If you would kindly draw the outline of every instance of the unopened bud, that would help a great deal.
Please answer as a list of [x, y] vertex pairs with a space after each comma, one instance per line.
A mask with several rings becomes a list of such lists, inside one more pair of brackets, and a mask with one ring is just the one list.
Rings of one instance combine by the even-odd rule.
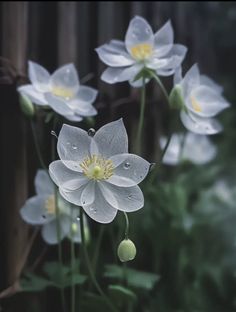
[[73, 222], [71, 225], [71, 228], [72, 234], [76, 234], [78, 231], [78, 227], [77, 223]]
[[26, 116], [31, 118], [32, 117], [34, 116], [35, 110], [34, 106], [30, 99], [26, 96], [22, 94], [20, 94], [20, 106], [22, 111]]
[[119, 258], [121, 262], [126, 262], [134, 259], [136, 255], [136, 248], [133, 242], [129, 239], [125, 239], [119, 244], [117, 252]]

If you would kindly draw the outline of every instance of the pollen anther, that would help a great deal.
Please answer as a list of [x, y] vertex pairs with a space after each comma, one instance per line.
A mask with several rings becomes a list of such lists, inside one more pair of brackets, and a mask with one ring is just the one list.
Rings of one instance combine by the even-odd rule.
[[110, 160], [97, 155], [93, 155], [90, 157], [86, 157], [80, 165], [83, 170], [84, 175], [88, 177], [89, 179], [98, 180], [105, 180], [111, 177], [113, 174], [114, 167], [112, 161]]

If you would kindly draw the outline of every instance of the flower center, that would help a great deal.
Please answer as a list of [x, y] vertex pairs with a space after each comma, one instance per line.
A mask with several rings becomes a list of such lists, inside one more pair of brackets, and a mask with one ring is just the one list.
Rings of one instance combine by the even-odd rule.
[[202, 110], [201, 106], [200, 105], [192, 95], [191, 98], [191, 102], [193, 109], [197, 112], [201, 112]]
[[51, 91], [53, 95], [63, 98], [67, 100], [70, 100], [73, 96], [74, 98], [74, 92], [69, 88], [57, 86], [53, 86], [55, 87], [52, 87]]
[[153, 51], [153, 49], [152, 45], [145, 43], [144, 44], [140, 44], [136, 45], [131, 48], [131, 54], [134, 59], [142, 61], [140, 60], [143, 60], [148, 59], [151, 55]]
[[93, 155], [90, 157], [86, 157], [80, 165], [83, 170], [83, 172], [89, 179], [98, 180], [105, 180], [111, 177], [113, 174], [114, 167], [112, 161], [97, 155]]
[[55, 197], [54, 195], [51, 195], [46, 199], [45, 204], [45, 208], [48, 214], [54, 215], [56, 212]]

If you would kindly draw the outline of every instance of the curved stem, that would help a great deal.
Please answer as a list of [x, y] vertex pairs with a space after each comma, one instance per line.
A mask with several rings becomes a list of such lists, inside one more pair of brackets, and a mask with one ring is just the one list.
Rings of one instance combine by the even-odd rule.
[[85, 260], [90, 278], [93, 283], [95, 287], [99, 293], [101, 295], [113, 312], [118, 312], [118, 311], [114, 306], [113, 304], [103, 291], [98, 283], [94, 274], [90, 260], [88, 254], [85, 241], [84, 225], [83, 216], [83, 211], [81, 207], [80, 210], [80, 224], [81, 230], [82, 246]]
[[125, 231], [125, 239], [128, 239], [129, 233], [129, 221], [128, 216], [126, 212], [123, 212], [125, 217], [126, 224]]
[[99, 253], [102, 240], [105, 228], [105, 226], [101, 226], [100, 229], [97, 242], [95, 250], [93, 257], [93, 269], [96, 274], [96, 269], [97, 265], [98, 255]]
[[141, 147], [142, 132], [144, 123], [144, 119], [145, 105], [146, 87], [145, 86], [145, 77], [143, 77], [142, 80], [141, 98], [140, 107], [140, 114], [138, 127], [137, 136], [137, 144], [136, 148], [139, 153], [140, 153]]
[[169, 105], [169, 96], [165, 87], [162, 83], [158, 76], [152, 71], [150, 69], [149, 73], [156, 81], [160, 87]]
[[37, 135], [35, 127], [32, 120], [30, 120], [30, 123], [33, 136], [35, 148], [36, 150], [37, 156], [39, 160], [41, 167], [47, 171], [48, 172], [47, 166], [45, 164], [43, 160], [42, 154], [41, 153], [40, 146], [39, 144]]

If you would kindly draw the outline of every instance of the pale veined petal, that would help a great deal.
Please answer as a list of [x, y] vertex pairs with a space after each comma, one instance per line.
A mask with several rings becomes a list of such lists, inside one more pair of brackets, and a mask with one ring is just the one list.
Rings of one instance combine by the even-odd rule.
[[117, 209], [116, 209], [107, 202], [98, 187], [96, 187], [95, 190], [95, 200], [91, 205], [87, 205], [83, 206], [83, 208], [89, 217], [90, 217], [94, 220], [100, 223], [109, 223], [113, 221], [117, 213]]
[[77, 114], [85, 117], [86, 116], [93, 116], [97, 115], [97, 111], [92, 104], [91, 104], [87, 102], [82, 102], [76, 98], [69, 102], [68, 101], [68, 106]]
[[68, 217], [66, 217], [60, 216], [59, 221], [60, 231], [60, 240], [58, 240], [57, 222], [58, 221], [54, 220], [46, 224], [42, 227], [42, 236], [45, 242], [46, 242], [49, 244], [56, 244], [60, 241], [63, 240], [68, 233], [70, 228], [69, 225], [69, 221]]
[[76, 99], [77, 99], [82, 102], [85, 102], [90, 103], [94, 102], [97, 96], [98, 92], [96, 89], [90, 87], [84, 86], [80, 86], [79, 89], [78, 93], [76, 95]]
[[83, 120], [82, 116], [80, 116], [76, 114], [72, 115], [65, 115], [64, 117], [68, 120], [75, 122], [79, 122]]
[[119, 40], [112, 40], [106, 45], [106, 49], [110, 51], [111, 52], [118, 54], [121, 54], [127, 56], [127, 54], [130, 55], [127, 52], [127, 50], [124, 42]]
[[200, 84], [200, 74], [199, 69], [197, 64], [194, 64], [187, 72], [184, 77], [180, 83], [181, 87], [182, 87], [183, 93], [184, 98], [185, 98], [189, 95], [192, 90]]
[[70, 191], [65, 189], [59, 188], [59, 191], [62, 197], [69, 202], [77, 206], [82, 206], [81, 196], [83, 191], [86, 186], [86, 184], [83, 184], [80, 188]]
[[56, 160], [49, 165], [49, 172], [50, 176], [56, 185], [60, 187], [64, 186], [64, 188], [70, 190], [74, 190], [78, 188], [86, 182], [85, 179], [84, 174], [74, 171], [70, 170], [61, 160]]
[[212, 118], [197, 117], [197, 116], [192, 113], [189, 112], [188, 114], [183, 111], [182, 111], [180, 115], [181, 120], [183, 124], [188, 130], [198, 134], [212, 135], [222, 131], [222, 126], [216, 119]]
[[63, 163], [70, 169], [72, 170], [81, 172], [82, 170], [79, 164], [89, 155], [91, 139], [87, 132], [79, 128], [71, 126], [64, 124], [59, 134], [57, 148], [58, 154]]
[[[170, 165], [176, 165], [179, 163], [180, 157], [181, 145], [183, 138], [183, 136], [179, 134], [173, 134], [171, 138], [171, 140], [167, 149], [165, 152], [162, 162], [165, 164]], [[162, 137], [160, 141], [160, 145], [162, 150], [165, 148], [167, 141], [167, 139]]]
[[213, 91], [220, 93], [220, 94], [223, 93], [223, 87], [218, 84], [210, 78], [209, 77], [205, 75], [201, 75], [200, 78], [200, 84], [203, 85], [207, 86], [213, 89], [215, 90]]
[[128, 152], [128, 138], [126, 130], [123, 121], [123, 119], [119, 119], [119, 120], [109, 123], [100, 128], [95, 134], [93, 138], [93, 139], [97, 145], [100, 154], [106, 158], [108, 158], [114, 155]]
[[186, 105], [188, 109], [192, 111], [199, 116], [206, 117], [212, 117], [214, 116], [226, 108], [230, 106], [228, 102], [222, 97], [220, 93], [215, 91], [209, 87], [207, 86], [201, 86], [201, 85], [193, 89], [189, 96], [186, 100]]
[[36, 88], [32, 85], [23, 85], [17, 89], [17, 91], [23, 94], [24, 96], [24, 94], [29, 97], [30, 100], [35, 104], [43, 106], [47, 106], [48, 104], [47, 100], [45, 98], [44, 93], [41, 92], [36, 90]]
[[29, 66], [29, 78], [31, 82], [38, 92], [48, 92], [49, 90], [49, 85], [50, 75], [48, 71], [44, 68], [35, 62], [30, 61], [28, 62]]
[[41, 196], [36, 196], [29, 198], [21, 209], [20, 212], [22, 218], [26, 223], [34, 225], [41, 225], [51, 221], [51, 220], [55, 218], [55, 216], [53, 215], [47, 214], [46, 209], [46, 202], [48, 198], [48, 195], [39, 195]]
[[102, 80], [106, 82], [111, 84], [119, 82], [125, 82], [123, 81], [133, 80], [138, 73], [143, 69], [144, 65], [142, 64], [136, 64], [134, 65], [129, 67], [123, 68], [107, 68], [103, 73], [101, 77]]
[[74, 97], [78, 91], [79, 89], [79, 81], [78, 74], [74, 65], [72, 64], [68, 64], [61, 67], [54, 72], [51, 77], [50, 82], [51, 91], [54, 95], [59, 96], [65, 99], [66, 100]]
[[95, 199], [95, 183], [97, 183], [93, 180], [86, 184], [86, 185], [83, 190], [81, 194], [81, 201], [83, 206], [85, 205], [89, 205], [93, 203]]
[[180, 66], [176, 68], [174, 76], [174, 86], [181, 83], [182, 79], [183, 79], [182, 74], [182, 67]]
[[[143, 79], [141, 78], [135, 81], [133, 80], [129, 80], [130, 85], [135, 88], [139, 88], [143, 86]], [[145, 78], [144, 83], [147, 84], [150, 80], [150, 78]]]
[[38, 169], [35, 179], [35, 188], [38, 195], [42, 195], [53, 194], [54, 192], [54, 185], [50, 177], [46, 171], [41, 169], [39, 171]]
[[119, 154], [121, 155], [117, 155], [110, 157], [110, 158], [114, 165], [115, 166], [114, 173], [114, 174], [106, 181], [110, 183], [118, 186], [125, 187], [133, 186], [138, 184], [145, 178], [148, 173], [150, 169], [150, 163], [138, 156], [133, 154]]
[[215, 145], [211, 142], [207, 136], [202, 135], [189, 132], [186, 136], [185, 140], [182, 154], [182, 158], [185, 159], [189, 160], [195, 164], [199, 165], [207, 163], [215, 158], [217, 151]]
[[138, 186], [128, 187], [118, 187], [106, 182], [103, 182], [98, 184], [103, 195], [105, 199], [110, 205], [119, 210], [123, 211], [130, 212], [138, 210], [142, 208], [144, 204], [144, 199], [143, 194], [141, 190]]
[[45, 93], [45, 99], [47, 100], [48, 104], [54, 111], [63, 116], [67, 116], [69, 115], [73, 116], [74, 114], [73, 112], [67, 104], [67, 103], [65, 100], [61, 99], [60, 98], [55, 96], [50, 93]]
[[153, 32], [151, 27], [145, 19], [139, 16], [135, 16], [130, 22], [129, 25], [125, 38], [125, 44], [127, 49], [132, 56], [132, 48], [138, 45], [143, 44], [147, 44], [153, 47], [154, 41], [154, 37]]
[[119, 54], [112, 52], [109, 48], [107, 44], [104, 45], [96, 49], [96, 53], [97, 52], [99, 57], [103, 62], [109, 66], [114, 67], [119, 67], [128, 66], [133, 64], [136, 62], [129, 56], [128, 52], [125, 56], [124, 52], [123, 54]]
[[173, 31], [172, 24], [171, 26], [171, 21], [168, 21], [155, 33], [154, 38], [154, 43], [155, 49], [154, 53], [156, 57], [161, 57], [163, 56], [170, 51], [173, 45], [174, 36]]

